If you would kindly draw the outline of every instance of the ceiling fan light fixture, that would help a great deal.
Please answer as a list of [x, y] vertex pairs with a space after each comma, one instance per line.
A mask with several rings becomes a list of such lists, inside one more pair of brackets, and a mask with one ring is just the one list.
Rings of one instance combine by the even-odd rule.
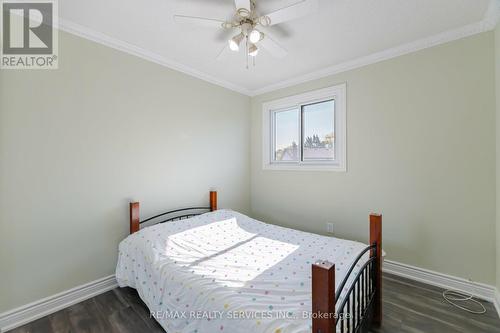
[[259, 52], [259, 48], [254, 44], [252, 44], [249, 46], [248, 53], [249, 55], [253, 57], [257, 56], [258, 52]]
[[242, 33], [240, 33], [229, 40], [229, 47], [231, 50], [236, 52], [239, 51], [239, 46], [243, 38], [244, 37]]
[[261, 32], [255, 29], [254, 29], [250, 32], [249, 37], [250, 42], [254, 43], [254, 44], [262, 40], [264, 36], [265, 35]]

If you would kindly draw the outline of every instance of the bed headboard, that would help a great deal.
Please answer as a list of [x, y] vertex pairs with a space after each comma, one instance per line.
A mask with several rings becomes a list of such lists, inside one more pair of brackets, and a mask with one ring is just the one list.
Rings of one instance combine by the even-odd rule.
[[208, 211], [213, 211], [217, 210], [217, 191], [209, 191], [209, 206], [205, 207], [196, 206], [177, 209], [168, 211], [148, 218], [140, 221], [140, 206], [139, 202], [131, 202], [129, 208], [130, 206], [130, 235], [140, 230], [141, 224], [148, 222], [151, 224], [163, 223], [173, 221], [184, 219], [198, 215]]

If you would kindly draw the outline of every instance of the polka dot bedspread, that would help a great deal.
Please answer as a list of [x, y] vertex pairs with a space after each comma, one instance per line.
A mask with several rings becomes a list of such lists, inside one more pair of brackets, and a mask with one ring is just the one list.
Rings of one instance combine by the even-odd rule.
[[[311, 265], [318, 260], [327, 260], [336, 264], [336, 286], [338, 287], [356, 257], [367, 245], [358, 242], [323, 236], [264, 223], [231, 210], [219, 210], [191, 218], [147, 227], [129, 236], [120, 243], [116, 277], [119, 285], [135, 288], [150, 310], [150, 315], [156, 319], [168, 333], [262, 332], [277, 333], [300, 333], [311, 332]], [[355, 267], [353, 276], [368, 258], [367, 253]], [[351, 283], [347, 283], [344, 293]]]

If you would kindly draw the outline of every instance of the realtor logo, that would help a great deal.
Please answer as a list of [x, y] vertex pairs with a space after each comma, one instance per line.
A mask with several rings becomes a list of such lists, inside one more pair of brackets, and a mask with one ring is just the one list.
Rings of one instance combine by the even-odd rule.
[[5, 69], [57, 69], [58, 65], [58, 58], [57, 53], [58, 49], [57, 20], [57, 3], [53, 0], [1, 0], [2, 9], [1, 56], [0, 68]]

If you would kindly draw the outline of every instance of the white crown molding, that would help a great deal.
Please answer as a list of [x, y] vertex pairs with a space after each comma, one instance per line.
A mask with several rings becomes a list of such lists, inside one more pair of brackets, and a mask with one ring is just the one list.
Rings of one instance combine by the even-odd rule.
[[495, 29], [500, 20], [500, 0], [490, 0], [490, 3], [482, 21], [481, 22], [484, 26], [484, 30], [487, 31]]
[[157, 54], [132, 44], [107, 35], [62, 18], [59, 18], [59, 29], [66, 32], [95, 42], [124, 52], [166, 67], [194, 77], [222, 87], [248, 96], [251, 96], [251, 91], [245, 88], [217, 78]]
[[494, 29], [500, 18], [500, 0], [491, 0], [490, 4], [482, 21], [412, 42], [378, 52], [303, 75], [263, 87], [255, 90], [251, 90], [202, 72], [132, 44], [93, 30], [65, 19], [59, 17], [59, 29], [78, 36], [127, 53], [211, 83], [251, 97], [314, 80], [383, 61], [456, 40]]
[[6, 312], [0, 314], [0, 332], [4, 332], [15, 328], [75, 304], [115, 288], [118, 286], [114, 275], [112, 275], [71, 289], [42, 299]]
[[490, 285], [471, 281], [461, 278], [421, 268], [388, 260], [384, 260], [383, 265], [383, 272], [406, 278], [412, 280], [439, 287], [444, 289], [448, 289], [460, 291], [470, 294], [494, 304], [500, 317], [500, 295], [495, 287]]
[[255, 96], [281, 89], [314, 80], [373, 64], [422, 50], [477, 34], [493, 30], [496, 26], [500, 18], [500, 0], [491, 0], [490, 4], [482, 21], [438, 34], [378, 52], [316, 71], [287, 80], [252, 91], [252, 96]]

